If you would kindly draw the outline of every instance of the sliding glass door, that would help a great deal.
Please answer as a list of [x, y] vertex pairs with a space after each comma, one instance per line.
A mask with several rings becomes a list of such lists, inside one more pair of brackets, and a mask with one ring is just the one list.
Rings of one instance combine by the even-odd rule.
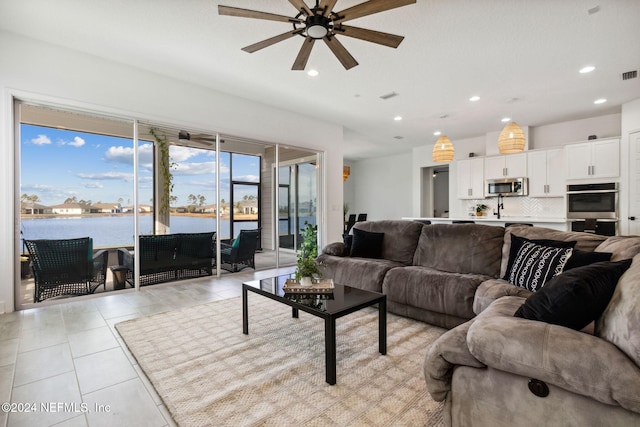
[[308, 224], [317, 225], [317, 174], [317, 159], [313, 155], [312, 158], [306, 157], [286, 162], [279, 169], [280, 182], [279, 187], [279, 238], [280, 248], [295, 250], [300, 247], [301, 239], [301, 230]]

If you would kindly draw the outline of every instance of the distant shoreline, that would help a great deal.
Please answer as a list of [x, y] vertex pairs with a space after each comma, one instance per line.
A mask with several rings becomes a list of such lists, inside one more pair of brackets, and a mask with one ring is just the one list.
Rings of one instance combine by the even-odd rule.
[[[116, 217], [129, 216], [133, 217], [133, 213], [93, 213], [89, 214], [21, 214], [21, 219], [41, 219], [64, 218], [103, 217]], [[171, 212], [170, 216], [196, 217], [201, 218], [209, 218], [216, 219], [215, 215], [208, 213]], [[255, 214], [234, 214], [234, 220], [250, 220], [257, 221], [259, 217]], [[231, 215], [223, 215], [219, 218], [223, 220], [229, 220]], [[149, 212], [144, 212], [139, 214], [141, 216], [150, 216], [153, 214]]]

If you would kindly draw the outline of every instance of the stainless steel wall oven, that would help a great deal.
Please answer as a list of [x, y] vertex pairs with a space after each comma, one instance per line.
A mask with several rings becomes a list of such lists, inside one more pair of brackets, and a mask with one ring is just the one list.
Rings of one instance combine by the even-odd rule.
[[613, 235], [617, 234], [618, 211], [618, 183], [575, 184], [567, 185], [567, 218], [572, 221], [572, 231], [583, 231], [606, 235]]

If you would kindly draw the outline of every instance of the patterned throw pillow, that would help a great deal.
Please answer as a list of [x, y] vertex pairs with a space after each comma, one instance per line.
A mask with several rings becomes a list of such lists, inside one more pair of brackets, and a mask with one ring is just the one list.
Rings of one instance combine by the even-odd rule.
[[556, 275], [562, 273], [563, 269], [573, 250], [572, 248], [558, 248], [541, 245], [530, 242], [525, 242], [520, 248], [514, 258], [510, 269], [507, 273], [506, 278], [510, 283], [529, 290], [535, 292], [542, 288], [547, 281]]

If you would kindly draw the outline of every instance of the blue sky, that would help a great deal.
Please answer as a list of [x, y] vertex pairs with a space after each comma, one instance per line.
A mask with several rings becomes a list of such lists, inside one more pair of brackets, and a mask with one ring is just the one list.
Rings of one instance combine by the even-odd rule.
[[[89, 200], [93, 202], [114, 203], [121, 199], [123, 205], [133, 204], [133, 145], [131, 140], [101, 135], [21, 124], [21, 161], [20, 194], [37, 195], [41, 204], [49, 206], [63, 203], [68, 198], [74, 197], [78, 200]], [[171, 162], [177, 165], [172, 171], [174, 178], [174, 190], [172, 194], [178, 197], [176, 206], [188, 204], [189, 194], [206, 196], [205, 204], [215, 204], [215, 169], [217, 157], [214, 151], [174, 146], [170, 146]], [[152, 196], [152, 144], [141, 141], [139, 149], [139, 190], [141, 204], [149, 204]], [[234, 178], [257, 183], [259, 179], [259, 156], [234, 155]], [[230, 154], [222, 152], [220, 156], [221, 179], [221, 198], [229, 200], [229, 172]], [[236, 193], [236, 201], [244, 196]]]

